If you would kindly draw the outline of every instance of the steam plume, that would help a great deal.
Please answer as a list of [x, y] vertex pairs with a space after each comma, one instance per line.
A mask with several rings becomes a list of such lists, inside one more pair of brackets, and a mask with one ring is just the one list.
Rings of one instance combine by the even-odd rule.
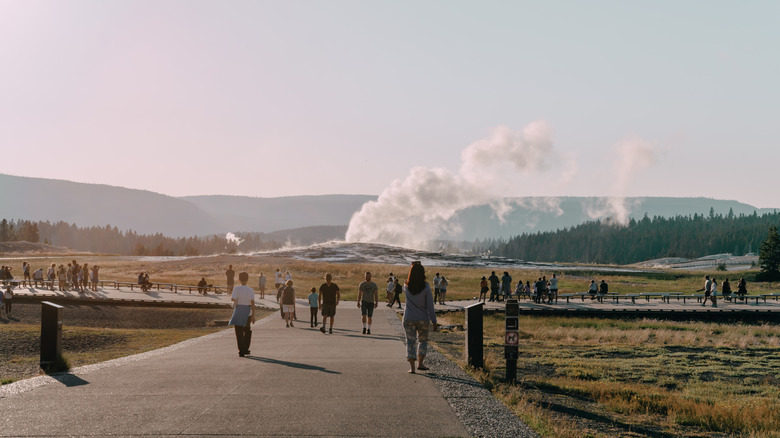
[[459, 225], [448, 221], [459, 211], [470, 206], [490, 204], [499, 219], [512, 209], [503, 199], [516, 188], [517, 176], [547, 169], [556, 155], [553, 146], [553, 128], [545, 121], [534, 121], [518, 132], [504, 126], [494, 129], [489, 137], [473, 143], [462, 151], [460, 171], [455, 173], [447, 169], [415, 167], [404, 180], [395, 180], [380, 195], [376, 201], [368, 202], [352, 217], [346, 236], [347, 241], [386, 243], [411, 247], [422, 247], [427, 242], [445, 236], [454, 237], [461, 231]]

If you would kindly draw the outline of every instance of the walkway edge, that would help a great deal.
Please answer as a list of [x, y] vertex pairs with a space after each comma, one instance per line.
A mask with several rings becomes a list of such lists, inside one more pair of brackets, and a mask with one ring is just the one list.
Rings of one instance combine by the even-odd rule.
[[[508, 438], [523, 437], [539, 437], [536, 433], [502, 403], [494, 397], [492, 393], [464, 371], [460, 367], [437, 350], [429, 347], [426, 362], [431, 370], [421, 375], [431, 378], [441, 394], [452, 408], [455, 414], [470, 434], [477, 437], [504, 437]], [[386, 312], [390, 325], [394, 328], [405, 345], [405, 335], [401, 320], [395, 312]]]

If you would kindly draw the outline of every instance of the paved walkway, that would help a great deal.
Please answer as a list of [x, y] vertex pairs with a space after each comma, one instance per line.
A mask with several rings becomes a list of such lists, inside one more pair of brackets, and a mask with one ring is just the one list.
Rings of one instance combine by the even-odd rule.
[[404, 345], [391, 321], [394, 316], [382, 305], [375, 315], [372, 335], [362, 335], [359, 310], [339, 305], [334, 333], [326, 336], [302, 321], [288, 329], [276, 312], [255, 324], [250, 356], [238, 357], [233, 330], [227, 330], [156, 351], [74, 370], [69, 374], [55, 377], [43, 376], [0, 387], [0, 436], [171, 436], [176, 435], [199, 436], [470, 436], [466, 429], [429, 376], [408, 374]]

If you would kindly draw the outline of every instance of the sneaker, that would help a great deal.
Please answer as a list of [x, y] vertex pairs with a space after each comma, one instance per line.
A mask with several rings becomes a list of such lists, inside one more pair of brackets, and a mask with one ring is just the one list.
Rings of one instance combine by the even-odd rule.
[[292, 323], [290, 323], [290, 327], [294, 327], [294, 324]]
[[324, 326], [320, 328], [320, 330], [324, 335], [326, 331], [326, 330]]
[[286, 324], [286, 327], [289, 328], [290, 326], [290, 324]]
[[329, 330], [329, 334], [332, 334], [333, 332], [331, 327]]
[[366, 334], [370, 335], [371, 333], [370, 329], [369, 328], [366, 332]]
[[363, 327], [362, 332], [362, 334], [366, 334], [366, 329], [367, 328]]

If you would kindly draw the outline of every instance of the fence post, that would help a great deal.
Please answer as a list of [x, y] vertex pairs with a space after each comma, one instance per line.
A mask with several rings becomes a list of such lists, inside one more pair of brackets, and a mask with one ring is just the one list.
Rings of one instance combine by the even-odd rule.
[[465, 307], [466, 350], [467, 363], [475, 368], [481, 368], [484, 366], [483, 347], [483, 303], [480, 302], [475, 304]]
[[42, 302], [40, 367], [46, 370], [56, 363], [62, 352], [62, 306], [46, 301]]

